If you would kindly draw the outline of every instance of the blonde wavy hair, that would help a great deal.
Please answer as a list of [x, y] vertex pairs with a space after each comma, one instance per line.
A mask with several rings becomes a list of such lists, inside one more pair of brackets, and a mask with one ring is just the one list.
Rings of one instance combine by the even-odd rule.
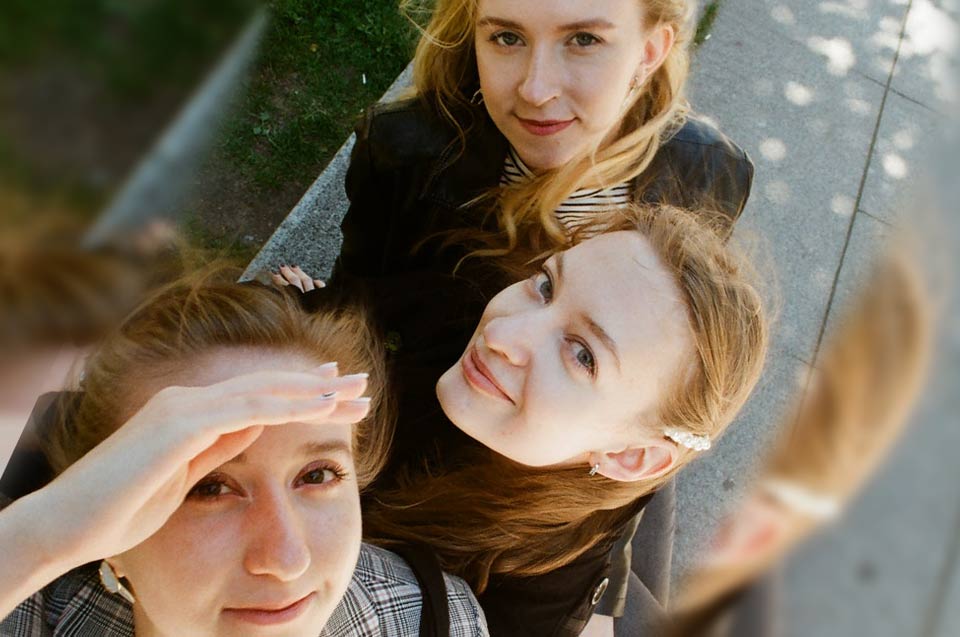
[[[416, 541], [428, 543], [436, 550], [445, 569], [466, 579], [478, 593], [483, 593], [492, 575], [535, 576], [564, 566], [604, 540], [609, 540], [635, 512], [632, 502], [660, 487], [699, 453], [681, 447], [678, 462], [665, 476], [634, 482], [621, 482], [587, 474], [586, 468], [541, 469], [522, 466], [479, 446], [454, 468], [437, 474], [402, 474], [396, 488], [375, 492], [375, 498], [364, 514], [365, 534], [374, 542]], [[721, 238], [709, 221], [711, 214], [661, 207], [624, 209], [606, 217], [605, 225], [574, 237], [582, 241], [599, 231], [634, 230], [644, 235], [673, 276], [686, 301], [695, 354], [691, 372], [683, 374], [662, 401], [657, 418], [659, 425], [717, 438], [738, 413], [759, 378], [767, 348], [768, 330], [761, 296], [752, 282], [752, 268]]]
[[[583, 187], [619, 184], [640, 176], [651, 163], [661, 144], [682, 122], [687, 109], [683, 91], [689, 69], [689, 45], [692, 39], [692, 8], [690, 0], [636, 0], [642, 4], [647, 26], [663, 25], [671, 28], [676, 39], [664, 62], [646, 81], [620, 124], [620, 134], [614, 142], [603, 148], [592, 148], [558, 168], [546, 171], [526, 183], [497, 188], [469, 204], [492, 203], [505, 246], [478, 251], [478, 255], [496, 255], [508, 253], [517, 247], [519, 238], [529, 233], [556, 246], [569, 245], [569, 240], [555, 217], [555, 210], [570, 194]], [[479, 0], [436, 0], [429, 22], [423, 29], [413, 62], [413, 75], [416, 94], [450, 122], [457, 130], [462, 152], [472, 121], [464, 121], [464, 115], [474, 111], [470, 101], [479, 82], [474, 45], [474, 34]], [[403, 0], [400, 7], [409, 15], [417, 12], [423, 0]]]

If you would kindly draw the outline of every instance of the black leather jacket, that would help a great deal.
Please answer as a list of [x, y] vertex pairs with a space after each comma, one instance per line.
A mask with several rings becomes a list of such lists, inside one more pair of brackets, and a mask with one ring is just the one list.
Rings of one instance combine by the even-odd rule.
[[[470, 124], [463, 151], [453, 126], [418, 99], [377, 105], [369, 110], [357, 128], [357, 137], [345, 183], [350, 206], [341, 226], [344, 238], [339, 266], [352, 274], [374, 276], [424, 268], [449, 272], [450, 261], [459, 255], [455, 249], [439, 258], [436, 250], [422, 249], [411, 255], [411, 248], [431, 236], [453, 228], [474, 227], [485, 223], [480, 214], [460, 206], [498, 185], [509, 144], [482, 109], [463, 114], [462, 119]], [[637, 202], [664, 202], [687, 208], [710, 207], [725, 213], [732, 222], [738, 218], [749, 196], [754, 169], [747, 154], [712, 125], [691, 114], [684, 125], [661, 147], [649, 168], [634, 181]]]
[[[455, 128], [421, 102], [414, 100], [373, 106], [360, 123], [345, 186], [351, 204], [342, 226], [344, 241], [335, 277], [363, 278], [382, 328], [397, 337], [403, 351], [393, 357], [391, 386], [399, 392], [400, 414], [392, 461], [386, 472], [421, 462], [418, 449], [441, 447], [455, 457], [460, 434], [435, 407], [433, 388], [437, 377], [459, 358], [479, 319], [486, 299], [504, 287], [503, 278], [461, 275], [462, 286], [429, 283], [447, 278], [464, 252], [455, 246], [441, 249], [439, 235], [451, 229], [480, 226], [492, 222], [481, 213], [462, 205], [498, 184], [509, 144], [482, 109], [462, 115], [469, 128], [462, 151]], [[573, 563], [545, 576], [530, 578], [496, 577], [481, 599], [492, 635], [578, 635], [600, 600], [622, 599], [625, 582], [615, 582], [615, 572], [626, 574], [631, 568], [611, 568], [611, 545], [598, 546]], [[692, 117], [662, 146], [649, 169], [634, 182], [637, 201], [664, 202], [686, 207], [710, 204], [735, 221], [749, 196], [754, 167], [745, 152], [712, 126], [697, 117]], [[423, 439], [427, 436], [441, 441], [433, 445]], [[639, 512], [646, 500], [635, 506]]]

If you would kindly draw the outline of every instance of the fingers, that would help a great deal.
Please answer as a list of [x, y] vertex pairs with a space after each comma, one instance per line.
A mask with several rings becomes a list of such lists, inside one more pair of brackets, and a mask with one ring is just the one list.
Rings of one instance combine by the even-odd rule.
[[194, 457], [188, 464], [188, 470], [186, 483], [188, 487], [194, 485], [203, 477], [241, 453], [254, 443], [265, 428], [261, 426], [253, 426], [234, 432], [222, 435], [211, 446]]
[[315, 280], [304, 272], [299, 266], [293, 266], [291, 269], [293, 272], [299, 279], [301, 283], [303, 291], [310, 291], [318, 287], [324, 287], [322, 286], [315, 286]]
[[[322, 378], [310, 373], [274, 372], [261, 372], [235, 378], [204, 388], [176, 388], [182, 392], [169, 394], [172, 404], [166, 412], [186, 428], [187, 438], [208, 446], [212, 441], [210, 436], [218, 436], [255, 425], [275, 425], [293, 422], [356, 422], [367, 414], [368, 407], [361, 398], [367, 386], [366, 374]], [[335, 421], [329, 418], [340, 408]], [[341, 404], [353, 405], [357, 404], [340, 409]]]
[[368, 415], [371, 406], [370, 399], [366, 397], [362, 397], [357, 399], [345, 401], [338, 401], [337, 405], [333, 412], [328, 416], [324, 422], [328, 424], [352, 424], [360, 421]]
[[326, 285], [324, 281], [320, 279], [314, 279], [307, 274], [298, 266], [293, 266], [281, 265], [279, 268], [279, 273], [271, 273], [271, 279], [277, 287], [281, 287], [293, 286], [303, 292], [325, 287]]
[[208, 394], [216, 400], [228, 396], [242, 396], [264, 394], [289, 397], [306, 396], [317, 396], [331, 392], [337, 392], [339, 400], [349, 400], [362, 396], [367, 384], [367, 375], [362, 373], [341, 376], [337, 375], [328, 367], [309, 372], [264, 371], [238, 376], [210, 386], [208, 392], [198, 391], [204, 388], [179, 388], [186, 391], [193, 390], [202, 397]]
[[[302, 292], [308, 291], [304, 287], [304, 282], [300, 275], [292, 268], [285, 265], [281, 265], [279, 270], [282, 277], [286, 280], [288, 284], [294, 286]], [[309, 280], [309, 276], [305, 278]], [[312, 288], [312, 281], [311, 283], [311, 290]]]
[[328, 379], [337, 377], [339, 375], [338, 364], [337, 362], [328, 362], [330, 363], [325, 363], [319, 366], [312, 372], [323, 378], [327, 378]]

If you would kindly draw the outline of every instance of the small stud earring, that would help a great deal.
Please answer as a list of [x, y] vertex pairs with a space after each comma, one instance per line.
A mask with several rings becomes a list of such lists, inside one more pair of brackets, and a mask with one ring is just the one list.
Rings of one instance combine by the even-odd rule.
[[113, 594], [118, 594], [131, 604], [135, 604], [135, 599], [131, 591], [121, 582], [113, 568], [105, 559], [100, 563], [99, 574], [101, 582], [106, 589]]
[[589, 476], [594, 476], [599, 472], [600, 468], [600, 464], [596, 462], [592, 467], [588, 473]]

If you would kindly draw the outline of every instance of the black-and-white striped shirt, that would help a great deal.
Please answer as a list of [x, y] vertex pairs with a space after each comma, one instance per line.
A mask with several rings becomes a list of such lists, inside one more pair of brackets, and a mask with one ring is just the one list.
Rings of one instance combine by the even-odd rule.
[[[578, 190], [569, 196], [556, 210], [557, 219], [565, 229], [569, 232], [590, 221], [597, 212], [626, 207], [632, 202], [632, 189], [628, 181], [618, 185], [606, 188], [590, 188]], [[534, 175], [511, 146], [506, 157], [500, 184], [504, 186], [519, 184], [531, 179]]]

